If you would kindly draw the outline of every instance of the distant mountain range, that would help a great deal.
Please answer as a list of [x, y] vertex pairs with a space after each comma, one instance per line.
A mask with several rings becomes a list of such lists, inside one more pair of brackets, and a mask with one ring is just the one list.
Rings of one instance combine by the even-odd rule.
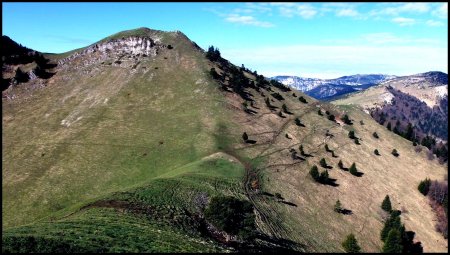
[[296, 76], [276, 76], [272, 78], [286, 85], [299, 90], [317, 99], [328, 100], [342, 95], [361, 90], [363, 90], [387, 80], [395, 78], [397, 76], [380, 74], [355, 74], [357, 75], [345, 76], [333, 79], [304, 78]]

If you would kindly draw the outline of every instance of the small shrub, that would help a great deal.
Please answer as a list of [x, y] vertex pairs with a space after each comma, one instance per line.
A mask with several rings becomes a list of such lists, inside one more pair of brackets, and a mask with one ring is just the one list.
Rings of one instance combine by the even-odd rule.
[[242, 136], [243, 140], [246, 141], [248, 140], [248, 136], [246, 132], [244, 132]]
[[354, 139], [355, 144], [360, 145], [359, 139], [357, 138]]
[[342, 119], [344, 123], [348, 125], [352, 125], [353, 124], [349, 118], [347, 114], [345, 114]]
[[213, 197], [208, 207], [205, 211], [205, 218], [219, 229], [231, 234], [240, 236], [246, 239], [252, 237], [256, 228], [255, 221], [255, 217], [252, 204], [250, 202], [232, 197]]
[[334, 207], [334, 211], [340, 213], [342, 210], [341, 204], [339, 200], [337, 200]]
[[391, 155], [395, 155], [393, 156], [397, 157], [399, 156], [399, 154], [396, 149], [393, 149], [391, 153], [393, 154]]
[[373, 136], [374, 138], [379, 139], [379, 137], [377, 133], [375, 132], [374, 131]]
[[418, 184], [418, 189], [420, 192], [421, 193], [425, 196], [428, 194], [431, 183], [431, 180], [427, 178], [425, 180], [421, 181], [419, 185]]
[[169, 49], [173, 49], [173, 46], [169, 44], [167, 47]]
[[299, 101], [306, 104], [307, 103], [306, 99], [302, 96], [300, 96], [299, 99]]
[[318, 111], [318, 115], [323, 116], [323, 115], [320, 109]]
[[374, 151], [374, 154], [379, 156], [380, 155], [378, 150], [376, 148]]
[[353, 130], [350, 130], [348, 134], [348, 137], [352, 139], [355, 139], [355, 134]]
[[328, 115], [328, 119], [332, 121], [335, 121], [335, 116], [331, 114], [332, 115]]

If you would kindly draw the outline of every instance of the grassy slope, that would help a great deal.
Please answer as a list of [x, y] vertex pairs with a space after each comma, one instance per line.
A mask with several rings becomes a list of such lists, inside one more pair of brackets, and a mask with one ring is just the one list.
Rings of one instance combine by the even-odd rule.
[[[287, 99], [282, 102], [273, 102], [279, 109], [271, 114], [261, 97], [256, 103], [258, 114], [252, 116], [240, 111], [234, 116], [241, 124], [242, 130], [247, 132], [250, 139], [258, 140], [255, 145], [241, 144], [238, 149], [265, 161], [263, 182], [266, 190], [273, 194], [277, 191], [288, 201], [298, 206], [291, 206], [278, 202], [274, 199], [266, 196], [260, 196], [259, 201], [273, 220], [272, 224], [282, 236], [307, 246], [312, 251], [342, 252], [341, 243], [347, 234], [354, 233], [364, 251], [376, 252], [380, 250], [382, 245], [379, 236], [382, 226], [380, 206], [385, 195], [389, 194], [395, 208], [408, 210], [401, 217], [407, 229], [416, 232], [416, 239], [422, 242], [425, 251], [445, 251], [447, 243], [434, 229], [434, 216], [426, 199], [417, 190], [418, 183], [427, 177], [434, 179], [442, 179], [447, 171], [447, 166], [438, 164], [436, 160], [428, 162], [424, 152], [416, 153], [411, 143], [387, 130], [378, 124], [362, 111], [348, 106], [337, 107], [329, 104], [321, 103], [324, 116], [317, 115], [317, 107], [311, 104], [318, 101], [305, 96], [310, 104], [303, 104], [291, 96], [292, 92], [285, 93], [279, 92]], [[333, 167], [329, 172], [331, 178], [337, 179], [337, 187], [328, 186], [314, 183], [308, 173], [313, 164], [319, 166], [319, 161], [322, 157]], [[341, 127], [337, 124], [326, 119], [325, 108], [339, 117], [345, 110], [354, 121], [354, 125]], [[298, 150], [302, 143], [306, 152], [314, 155], [303, 161], [293, 161], [289, 152], [290, 147]], [[347, 168], [354, 162], [363, 176], [357, 177], [338, 169], [337, 163], [341, 159]], [[334, 212], [333, 207], [338, 198], [346, 209], [352, 210], [353, 215], [341, 215]], [[277, 114], [284, 102], [295, 115], [283, 114], [288, 118], [280, 118]], [[357, 145], [347, 137], [348, 131], [353, 129], [361, 141], [361, 145]], [[339, 158], [334, 158], [323, 149], [326, 142]], [[297, 127], [294, 122], [294, 116], [298, 116], [307, 127]], [[396, 158], [389, 153], [395, 148], [399, 151], [400, 157]], [[335, 135], [332, 139], [325, 139], [326, 129]], [[374, 130], [380, 135], [379, 141], [371, 136]], [[374, 149], [379, 149], [381, 156], [373, 155]], [[237, 108], [241, 102], [237, 99], [232, 99]], [[360, 125], [359, 120], [364, 120], [365, 125]], [[285, 138], [287, 132], [292, 139]], [[325, 169], [319, 167], [320, 172]]]
[[[199, 52], [193, 51], [191, 45], [174, 33], [170, 33], [165, 40], [173, 45], [174, 49], [161, 52], [155, 59], [140, 63], [137, 74], [129, 75], [129, 70], [119, 67], [105, 66], [93, 69], [62, 71], [55, 75], [48, 86], [40, 90], [33, 90], [33, 95], [14, 101], [3, 100], [3, 147], [2, 152], [3, 228], [29, 223], [67, 207], [117, 191], [140, 185], [168, 171], [199, 159], [216, 151], [215, 131], [220, 123], [225, 123], [227, 118], [221, 106], [220, 95], [208, 76], [207, 61]], [[30, 94], [20, 87], [17, 93]], [[70, 126], [61, 125], [64, 119]]]

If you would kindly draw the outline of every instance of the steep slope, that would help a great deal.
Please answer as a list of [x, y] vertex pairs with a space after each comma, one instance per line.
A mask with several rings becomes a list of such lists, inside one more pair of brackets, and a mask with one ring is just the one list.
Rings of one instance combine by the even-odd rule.
[[[33, 81], [6, 91], [17, 96], [3, 98], [3, 208], [3, 251], [80, 251], [84, 252], [145, 251], [170, 252], [281, 251], [340, 252], [342, 239], [353, 231], [364, 251], [378, 252], [382, 246], [379, 237], [382, 225], [381, 201], [387, 193], [391, 196], [395, 208], [403, 210], [402, 217], [407, 229], [415, 232], [425, 251], [446, 251], [446, 241], [434, 230], [431, 209], [416, 187], [422, 178], [442, 179], [446, 172], [446, 166], [427, 160], [424, 152], [416, 153], [410, 142], [389, 132], [358, 109], [327, 104], [237, 67], [218, 56], [203, 52], [182, 33], [141, 29], [121, 32], [98, 43], [63, 56], [53, 56], [59, 63], [56, 74], [41, 87], [33, 87]], [[210, 206], [212, 198], [221, 195], [233, 196], [251, 202], [256, 219], [256, 241], [238, 242], [235, 236], [219, 231], [203, 216], [204, 206]], [[335, 186], [318, 184], [307, 173], [322, 157], [334, 168], [328, 171], [335, 180]], [[340, 158], [346, 167], [355, 161], [361, 174], [359, 178], [337, 168], [336, 163]], [[333, 212], [333, 206], [338, 197], [352, 214], [343, 215]], [[338, 124], [344, 113], [348, 113], [355, 124], [351, 126]], [[346, 136], [352, 128], [362, 144], [358, 146]], [[337, 153], [334, 158], [324, 148], [325, 142]], [[338, 122], [327, 120], [326, 110], [335, 115]], [[298, 156], [299, 144], [303, 146], [308, 156]], [[395, 147], [401, 156], [397, 158], [389, 153]], [[372, 154], [375, 147], [380, 150], [382, 159]], [[381, 136], [378, 141], [371, 136], [375, 130]], [[295, 118], [299, 118], [303, 126], [296, 125]], [[247, 142], [242, 139], [244, 131], [248, 136]], [[322, 108], [323, 116], [316, 114]]]

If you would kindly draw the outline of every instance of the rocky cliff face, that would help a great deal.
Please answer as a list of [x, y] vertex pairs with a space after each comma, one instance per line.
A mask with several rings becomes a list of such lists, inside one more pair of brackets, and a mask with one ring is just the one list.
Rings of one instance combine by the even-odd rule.
[[[95, 64], [106, 60], [110, 58], [117, 58], [118, 62], [125, 55], [136, 57], [138, 56], [147, 57], [153, 57], [157, 55], [159, 49], [166, 48], [167, 46], [159, 43], [158, 38], [153, 39], [149, 37], [143, 37], [134, 36], [120, 39], [113, 39], [109, 41], [95, 44], [90, 46], [83, 50], [75, 53], [66, 58], [60, 60], [57, 64], [63, 67], [66, 63], [83, 59], [83, 63], [86, 65]], [[87, 55], [91, 56], [88, 60], [82, 58]]]

